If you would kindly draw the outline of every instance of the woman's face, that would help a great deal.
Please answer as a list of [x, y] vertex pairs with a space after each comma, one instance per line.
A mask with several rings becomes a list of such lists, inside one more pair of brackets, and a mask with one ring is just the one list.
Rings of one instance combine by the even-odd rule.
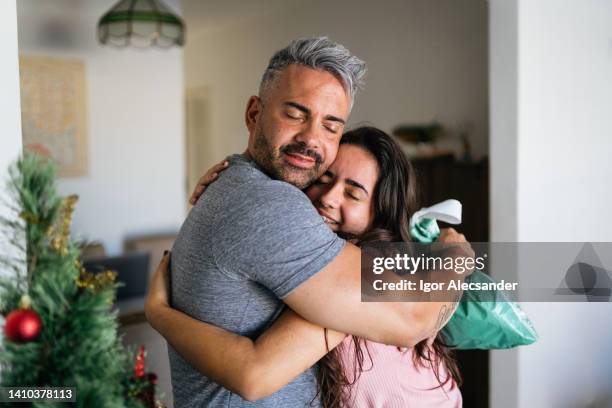
[[359, 236], [369, 229], [373, 219], [373, 203], [372, 198], [378, 177], [379, 171], [378, 165], [374, 157], [368, 152], [360, 147], [348, 144], [342, 144], [339, 148], [336, 158], [327, 171], [307, 189], [306, 193], [319, 213], [323, 216], [325, 222], [334, 231]]

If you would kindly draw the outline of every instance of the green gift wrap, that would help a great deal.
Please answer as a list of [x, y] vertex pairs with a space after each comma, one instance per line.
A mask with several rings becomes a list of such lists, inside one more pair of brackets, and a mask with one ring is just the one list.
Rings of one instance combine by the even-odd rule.
[[[442, 331], [446, 343], [451, 347], [457, 349], [506, 349], [534, 343], [538, 337], [533, 325], [525, 313], [516, 302], [509, 301], [502, 292], [495, 290], [492, 297], [490, 290], [485, 295], [479, 290], [466, 290], [454, 314]], [[448, 200], [415, 213], [411, 221], [411, 235], [416, 242], [425, 243], [430, 243], [436, 240], [440, 233], [436, 219], [458, 225], [461, 221], [461, 204], [455, 200]], [[471, 275], [466, 278], [464, 282], [495, 282], [489, 276], [479, 270], [475, 270]]]

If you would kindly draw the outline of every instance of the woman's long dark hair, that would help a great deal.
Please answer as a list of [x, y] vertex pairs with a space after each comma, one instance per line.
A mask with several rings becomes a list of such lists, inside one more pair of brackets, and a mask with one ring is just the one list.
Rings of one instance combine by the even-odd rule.
[[[340, 143], [358, 146], [370, 153], [378, 161], [379, 175], [373, 195], [373, 220], [371, 229], [358, 239], [358, 245], [376, 241], [410, 242], [409, 222], [411, 216], [417, 209], [415, 178], [414, 171], [408, 159], [397, 143], [383, 131], [373, 127], [359, 127], [344, 134]], [[350, 407], [351, 389], [364, 369], [364, 356], [363, 349], [367, 349], [363, 339], [352, 336], [355, 351], [354, 360], [354, 372], [348, 377], [342, 362], [341, 355], [342, 344], [332, 350], [318, 362], [317, 377], [321, 403], [324, 408]], [[459, 385], [461, 380], [457, 364], [450, 350], [438, 334], [433, 344], [433, 353], [429, 353], [425, 339], [414, 347], [413, 362], [416, 366], [420, 365], [424, 368], [431, 366], [441, 387], [452, 379]], [[441, 361], [450, 374], [441, 380], [438, 368]], [[325, 332], [325, 339], [327, 347], [327, 332]]]

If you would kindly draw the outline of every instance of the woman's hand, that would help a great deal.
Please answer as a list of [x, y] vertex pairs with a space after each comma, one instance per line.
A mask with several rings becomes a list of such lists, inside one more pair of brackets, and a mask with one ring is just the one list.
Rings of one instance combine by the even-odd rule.
[[438, 241], [446, 243], [466, 243], [467, 241], [465, 235], [460, 233], [453, 228], [444, 228], [440, 230], [440, 235]]
[[157, 315], [163, 308], [169, 308], [169, 274], [170, 252], [166, 251], [161, 261], [150, 282], [145, 303], [145, 315], [150, 324], [155, 327], [154, 322]]
[[[433, 244], [434, 247], [440, 247], [445, 256], [449, 256], [459, 258], [475, 258], [475, 253], [472, 247], [464, 235], [460, 233], [453, 228], [443, 228], [437, 241], [440, 245]], [[427, 345], [431, 350], [434, 340], [438, 333], [448, 322], [452, 317], [458, 305], [462, 295], [462, 291], [453, 295], [455, 299], [447, 299], [450, 293], [443, 295], [445, 299], [441, 307], [439, 316], [434, 330], [427, 340]], [[473, 264], [470, 268], [466, 265], [463, 272], [454, 275], [454, 278], [460, 278], [462, 281], [474, 271]], [[446, 276], [440, 281], [448, 283], [448, 277]]]
[[[441, 249], [447, 249], [454, 253], [470, 258], [475, 258], [475, 253], [472, 247], [466, 238], [464, 234], [460, 233], [453, 228], [443, 228], [437, 241], [443, 244]], [[467, 275], [471, 275], [473, 268], [467, 271]]]
[[191, 196], [189, 201], [191, 205], [195, 205], [200, 196], [203, 194], [207, 187], [209, 185], [216, 180], [220, 172], [228, 168], [229, 164], [227, 160], [221, 162], [216, 164], [212, 167], [199, 179], [195, 188]]

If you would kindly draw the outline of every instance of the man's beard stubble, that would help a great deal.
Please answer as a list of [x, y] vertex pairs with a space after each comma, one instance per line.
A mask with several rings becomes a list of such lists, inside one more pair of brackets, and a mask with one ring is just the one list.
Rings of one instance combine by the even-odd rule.
[[[253, 157], [258, 165], [272, 178], [287, 182], [301, 189], [308, 187], [313, 182], [322, 174], [321, 167], [324, 159], [316, 152], [305, 147], [305, 145], [297, 143], [283, 146], [279, 149], [275, 149], [269, 144], [267, 139], [261, 130], [258, 130], [255, 136]], [[283, 155], [289, 153], [297, 153], [315, 159], [315, 165], [311, 168], [307, 169], [296, 167], [284, 160]]]

